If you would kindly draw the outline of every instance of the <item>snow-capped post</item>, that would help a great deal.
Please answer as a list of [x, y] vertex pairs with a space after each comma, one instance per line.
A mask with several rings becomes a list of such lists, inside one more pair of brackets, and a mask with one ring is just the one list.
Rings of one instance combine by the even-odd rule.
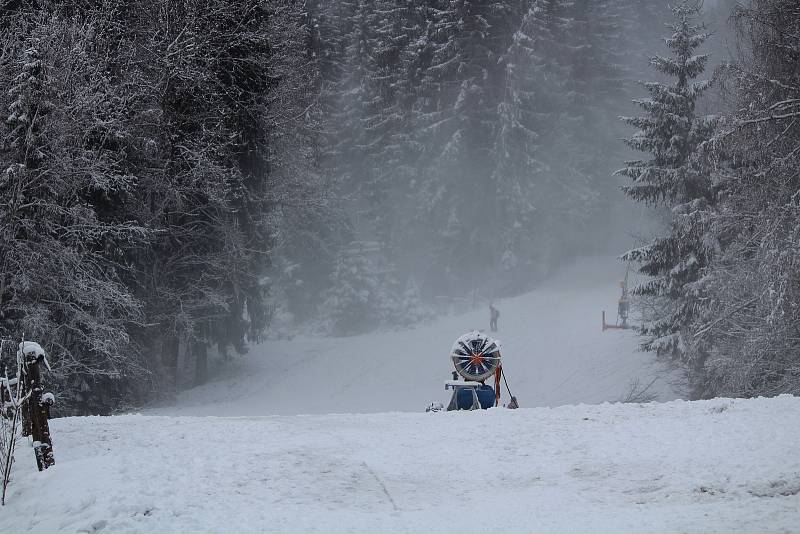
[[[37, 467], [41, 471], [55, 464], [52, 448], [52, 444], [49, 427], [49, 408], [55, 402], [52, 393], [45, 392], [41, 380], [41, 372], [40, 365], [43, 364], [49, 369], [45, 353], [41, 346], [34, 342], [22, 341], [19, 347], [18, 356], [22, 363], [23, 388], [28, 396], [26, 404], [23, 409], [23, 435], [28, 435], [32, 437]], [[26, 423], [30, 434], [25, 434]]]

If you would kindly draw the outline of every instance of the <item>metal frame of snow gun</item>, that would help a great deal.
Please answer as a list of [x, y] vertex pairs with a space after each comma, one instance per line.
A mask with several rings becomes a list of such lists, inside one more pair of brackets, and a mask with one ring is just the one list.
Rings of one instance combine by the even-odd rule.
[[451, 411], [458, 410], [458, 401], [457, 403], [458, 392], [462, 389], [467, 389], [471, 390], [472, 402], [471, 406], [468, 410], [478, 410], [482, 408], [476, 390], [484, 385], [480, 382], [452, 380], [445, 383], [445, 390], [452, 389], [453, 393], [450, 401], [447, 407], [447, 411]]
[[602, 312], [602, 330], [603, 332], [610, 329], [619, 329], [623, 330], [630, 329], [633, 327], [625, 323], [620, 325], [614, 324], [608, 324], [606, 321], [606, 313], [604, 309]]
[[604, 309], [602, 312], [602, 331], [604, 332], [610, 329], [621, 329], [623, 330], [632, 328], [628, 323], [630, 304], [628, 286], [628, 281], [630, 270], [630, 263], [628, 263], [624, 279], [619, 284], [621, 291], [621, 295], [618, 301], [617, 321], [614, 325], [606, 323], [606, 313]]

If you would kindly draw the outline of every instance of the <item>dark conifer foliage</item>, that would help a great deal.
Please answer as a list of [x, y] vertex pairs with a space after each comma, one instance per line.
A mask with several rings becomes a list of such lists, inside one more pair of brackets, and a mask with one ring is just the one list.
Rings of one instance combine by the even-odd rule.
[[[23, 336], [43, 340], [55, 355], [56, 374], [67, 402], [93, 409], [105, 393], [90, 398], [82, 393], [95, 384], [123, 393], [133, 377], [142, 377], [147, 365], [132, 346], [131, 326], [144, 321], [143, 306], [124, 277], [128, 259], [123, 249], [133, 244], [148, 242], [152, 230], [133, 218], [109, 209], [110, 204], [130, 194], [136, 187], [136, 177], [130, 173], [127, 153], [138, 141], [129, 124], [124, 104], [132, 98], [113, 76], [116, 63], [108, 57], [120, 43], [106, 37], [118, 30], [111, 18], [64, 19], [47, 12], [22, 9], [3, 16], [9, 30], [2, 42], [1, 85], [10, 89], [0, 94], [0, 109], [4, 110], [4, 130], [0, 144], [2, 219], [0, 302], [2, 309], [0, 332], [5, 339]], [[119, 395], [104, 398], [109, 404], [120, 402]]]
[[[303, 13], [294, 3], [267, 5], [259, 1], [167, 2], [155, 0], [138, 4], [107, 2], [24, 4], [2, 16], [11, 31], [3, 33], [0, 78], [11, 90], [0, 96], [0, 108], [8, 110], [0, 153], [4, 192], [2, 259], [2, 336], [36, 338], [49, 347], [67, 411], [96, 412], [143, 400], [148, 391], [168, 395], [183, 383], [200, 383], [206, 379], [208, 351], [246, 351], [246, 341], [259, 341], [270, 317], [267, 304], [269, 253], [281, 236], [273, 222], [280, 206], [294, 203], [299, 193], [311, 202], [320, 197], [288, 180], [285, 153], [308, 143], [299, 124], [312, 120], [303, 116], [278, 118], [271, 109], [298, 87], [313, 92], [315, 82], [287, 75], [290, 57], [280, 45], [272, 46], [273, 20], [293, 25], [302, 47]], [[313, 113], [314, 100], [306, 97], [303, 112]], [[285, 178], [278, 188], [270, 182]]]
[[548, 234], [564, 223], [569, 209], [569, 185], [558, 178], [553, 171], [558, 165], [557, 159], [550, 157], [565, 141], [558, 127], [561, 118], [558, 110], [563, 109], [568, 65], [561, 63], [569, 22], [565, 17], [567, 6], [565, 2], [542, 0], [533, 3], [525, 15], [504, 57], [505, 65], [503, 93], [498, 108], [498, 125], [493, 143], [492, 161], [493, 169], [492, 180], [496, 189], [496, 218], [492, 228], [498, 239], [495, 248], [500, 259], [500, 268], [507, 280], [506, 290], [518, 290], [530, 281], [531, 273], [548, 267], [556, 248], [556, 237], [548, 238]]
[[150, 102], [159, 128], [151, 139], [152, 163], [159, 167], [140, 202], [140, 217], [158, 225], [160, 231], [146, 254], [139, 257], [139, 284], [144, 300], [152, 305], [147, 314], [155, 325], [146, 335], [154, 353], [160, 353], [166, 376], [177, 374], [179, 350], [204, 352], [207, 345], [215, 342], [223, 353], [230, 348], [243, 352], [246, 336], [256, 337], [266, 324], [259, 278], [266, 267], [267, 246], [266, 137], [263, 120], [269, 88], [266, 13], [259, 2], [224, 2], [200, 4], [153, 3], [148, 11], [158, 16], [144, 20], [138, 39], [147, 44], [141, 49]]

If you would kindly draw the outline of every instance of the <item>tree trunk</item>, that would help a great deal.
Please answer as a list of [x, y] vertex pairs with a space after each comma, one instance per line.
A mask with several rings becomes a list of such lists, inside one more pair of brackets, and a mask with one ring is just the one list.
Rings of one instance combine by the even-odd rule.
[[170, 353], [170, 345], [174, 345], [170, 338], [164, 331], [159, 328], [154, 328], [145, 334], [146, 338], [147, 348], [146, 352], [150, 355], [149, 360], [153, 370], [153, 376], [157, 383], [156, 392], [160, 399], [170, 401], [174, 401], [177, 389], [172, 382], [175, 369], [175, 367], [170, 365], [171, 361], [173, 357]]
[[708, 358], [708, 354], [704, 348], [698, 348], [691, 362], [689, 372], [689, 390], [690, 400], [700, 400], [706, 398], [707, 393], [706, 388], [707, 384], [706, 375], [705, 364]]
[[199, 386], [205, 384], [208, 379], [208, 357], [207, 346], [204, 342], [198, 341], [193, 342], [194, 347], [192, 351], [195, 359], [195, 374], [194, 385]]
[[180, 346], [180, 339], [175, 333], [168, 333], [163, 337], [162, 350], [162, 360], [168, 382], [166, 390], [172, 398], [177, 394], [178, 388], [178, 362]]

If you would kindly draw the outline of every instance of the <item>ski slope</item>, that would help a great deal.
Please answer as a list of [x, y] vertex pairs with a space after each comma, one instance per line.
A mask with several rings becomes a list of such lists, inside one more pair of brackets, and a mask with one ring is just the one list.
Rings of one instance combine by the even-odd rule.
[[800, 523], [800, 399], [787, 396], [771, 399], [596, 405], [461, 412], [249, 417], [236, 418], [127, 416], [59, 419], [52, 423], [56, 466], [38, 474], [30, 448], [20, 449], [6, 507], [0, 513], [0, 532], [11, 534], [91, 533], [418, 533], [676, 533], [773, 533], [796, 532]]
[[[221, 368], [210, 384], [179, 394], [177, 405], [149, 411], [153, 414], [240, 416], [281, 414], [368, 413], [392, 411], [420, 412], [431, 402], [448, 400], [442, 385], [453, 369], [448, 355], [453, 341], [468, 330], [488, 330], [489, 306], [485, 304], [478, 309], [437, 319], [417, 328], [344, 338], [306, 337], [268, 342]], [[673, 387], [676, 377], [665, 372], [650, 354], [637, 351], [638, 337], [631, 331], [601, 331], [601, 312], [604, 308], [613, 322], [625, 266], [614, 258], [582, 258], [544, 282], [539, 289], [519, 297], [494, 301], [501, 313], [497, 337], [503, 343], [503, 364], [512, 391], [523, 407], [530, 407], [615, 401], [625, 396], [633, 379], [645, 385], [656, 379], [650, 390], [662, 402], [680, 397]]]
[[[487, 308], [442, 318], [410, 330], [346, 338], [304, 338], [270, 342], [225, 365], [208, 385], [180, 394], [176, 405], [150, 409], [143, 415], [59, 419], [51, 422], [56, 466], [37, 473], [31, 449], [20, 447], [5, 510], [0, 511], [0, 533], [339, 533], [552, 533], [793, 532], [800, 523], [800, 398], [790, 398], [679, 402], [667, 376], [650, 355], [636, 352], [637, 338], [629, 331], [600, 332], [600, 310], [615, 308], [622, 268], [612, 259], [595, 258], [578, 261], [526, 296], [498, 301], [504, 364], [512, 389], [524, 408], [517, 410], [423, 413], [429, 401], [447, 401], [442, 382], [450, 377], [449, 348], [459, 334], [488, 324]], [[645, 383], [656, 377], [653, 389], [665, 403], [613, 404], [636, 378]]]

